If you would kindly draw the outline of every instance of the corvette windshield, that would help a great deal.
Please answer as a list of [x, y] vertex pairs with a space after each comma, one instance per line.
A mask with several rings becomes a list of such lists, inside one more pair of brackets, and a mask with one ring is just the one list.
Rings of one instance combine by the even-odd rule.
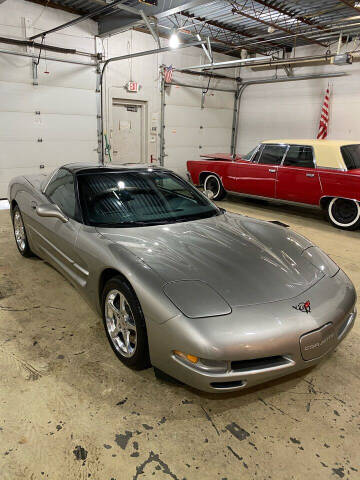
[[79, 196], [86, 223], [90, 225], [112, 227], [126, 227], [164, 224], [205, 218], [221, 214], [220, 210], [192, 186], [174, 174], [150, 169], [138, 171], [111, 171], [91, 173], [82, 173], [78, 175]]

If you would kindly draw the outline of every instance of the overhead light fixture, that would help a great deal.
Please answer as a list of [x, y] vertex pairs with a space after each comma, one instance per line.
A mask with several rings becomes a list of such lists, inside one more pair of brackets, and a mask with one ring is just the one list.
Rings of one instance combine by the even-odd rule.
[[180, 40], [176, 30], [174, 29], [171, 34], [169, 40], [169, 47], [173, 49], [179, 48], [178, 47], [180, 43]]
[[356, 8], [360, 8], [360, 1], [355, 1], [354, 6]]
[[269, 26], [268, 29], [268, 33], [270, 33], [271, 34], [275, 32], [275, 28], [273, 26]]

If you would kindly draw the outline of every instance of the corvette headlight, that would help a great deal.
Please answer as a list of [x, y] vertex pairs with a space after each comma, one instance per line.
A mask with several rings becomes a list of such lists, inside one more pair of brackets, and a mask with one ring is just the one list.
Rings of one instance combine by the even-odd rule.
[[217, 316], [231, 314], [231, 308], [224, 298], [217, 293], [211, 286], [204, 282], [199, 280], [180, 280], [176, 281], [170, 282], [164, 286], [164, 293], [171, 301], [183, 314], [189, 318], [196, 318]]
[[331, 277], [336, 275], [340, 269], [336, 263], [326, 254], [318, 247], [313, 246], [306, 249], [302, 254], [309, 262], [325, 274]]

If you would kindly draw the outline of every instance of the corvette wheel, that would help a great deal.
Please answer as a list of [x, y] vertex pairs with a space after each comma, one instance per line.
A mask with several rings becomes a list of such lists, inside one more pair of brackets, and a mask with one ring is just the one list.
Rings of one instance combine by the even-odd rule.
[[12, 216], [13, 224], [13, 229], [17, 247], [21, 255], [25, 257], [30, 257], [33, 255], [29, 245], [24, 224], [21, 213], [17, 205], [13, 210], [13, 218]]
[[333, 198], [330, 202], [328, 208], [328, 217], [331, 224], [338, 228], [346, 230], [354, 230], [358, 228], [360, 223], [360, 209], [358, 201], [340, 198]]
[[114, 277], [106, 283], [103, 293], [103, 300], [102, 305], [104, 326], [110, 344], [117, 357], [128, 367], [139, 370], [146, 368], [150, 365], [147, 335], [145, 322], [139, 301], [134, 293], [127, 283], [120, 277]]
[[212, 191], [214, 195], [213, 200], [220, 200], [224, 198], [226, 194], [226, 192], [222, 185], [220, 178], [213, 174], [206, 176], [204, 183], [204, 190], [208, 190]]

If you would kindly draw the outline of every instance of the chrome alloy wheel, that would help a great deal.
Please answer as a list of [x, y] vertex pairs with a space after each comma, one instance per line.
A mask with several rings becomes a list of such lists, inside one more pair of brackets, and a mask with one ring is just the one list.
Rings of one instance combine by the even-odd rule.
[[26, 238], [24, 226], [21, 215], [19, 211], [16, 211], [14, 215], [14, 231], [15, 237], [18, 247], [21, 252], [25, 252], [24, 251], [26, 247]]
[[137, 331], [134, 317], [129, 304], [125, 296], [118, 290], [112, 290], [106, 295], [105, 306], [105, 315], [107, 331], [116, 350], [124, 357], [129, 358], [133, 356], [136, 350], [137, 340]]

